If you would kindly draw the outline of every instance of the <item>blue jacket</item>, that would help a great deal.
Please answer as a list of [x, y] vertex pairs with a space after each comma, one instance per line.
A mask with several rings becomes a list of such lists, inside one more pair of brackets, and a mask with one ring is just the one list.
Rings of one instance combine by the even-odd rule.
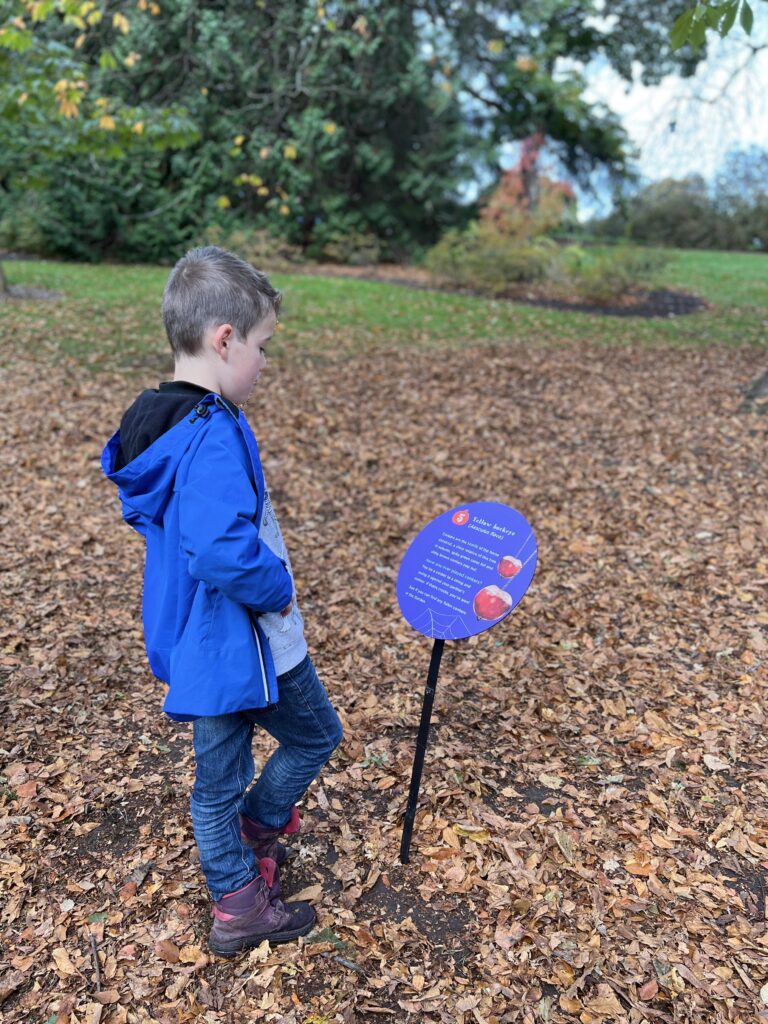
[[142, 610], [146, 649], [152, 673], [169, 686], [163, 709], [171, 718], [183, 721], [265, 706], [278, 700], [275, 670], [267, 638], [258, 623], [258, 614], [283, 610], [293, 598], [293, 583], [285, 563], [258, 539], [264, 498], [264, 482], [256, 441], [242, 412], [236, 418], [218, 394], [208, 394], [194, 410], [120, 470], [115, 469], [121, 434], [118, 429], [103, 449], [101, 464], [106, 476], [118, 486], [123, 518], [146, 539], [146, 553]]

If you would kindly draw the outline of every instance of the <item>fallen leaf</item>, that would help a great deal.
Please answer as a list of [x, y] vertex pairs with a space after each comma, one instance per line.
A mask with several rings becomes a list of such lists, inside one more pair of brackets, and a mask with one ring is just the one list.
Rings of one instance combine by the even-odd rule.
[[563, 831], [559, 831], [555, 833], [555, 838], [558, 846], [563, 853], [568, 863], [573, 865], [574, 859], [574, 853], [575, 849], [573, 841], [569, 834]]
[[604, 983], [600, 983], [597, 987], [596, 995], [590, 999], [585, 1004], [585, 1008], [592, 1013], [604, 1016], [611, 1016], [624, 1015], [624, 1009], [610, 986]]
[[421, 849], [424, 856], [433, 860], [444, 860], [455, 856], [457, 852], [457, 848], [453, 846], [437, 847], [426, 846]]
[[71, 976], [79, 973], [72, 963], [68, 953], [62, 946], [54, 949], [52, 955], [58, 969], [63, 975]]
[[713, 772], [725, 771], [731, 768], [730, 764], [713, 755], [705, 754], [702, 759], [707, 767]]
[[265, 963], [269, 957], [270, 951], [270, 946], [269, 942], [266, 938], [256, 947], [250, 951], [248, 958], [249, 963]]
[[88, 1002], [81, 1011], [83, 1015], [82, 1019], [84, 1024], [100, 1024], [103, 1012], [103, 1005], [99, 1002]]
[[679, 975], [674, 965], [671, 965], [655, 959], [654, 964], [660, 986], [668, 990], [674, 998], [680, 994], [685, 990], [685, 984], [683, 980]]
[[508, 949], [517, 944], [522, 938], [524, 934], [524, 927], [518, 922], [514, 922], [503, 925], [498, 925], [495, 931], [494, 940], [502, 949]]
[[114, 989], [109, 989], [107, 990], [102, 990], [101, 992], [93, 993], [93, 999], [97, 1002], [103, 1005], [108, 1005], [118, 1003], [120, 999], [120, 994], [118, 990]]
[[180, 962], [192, 964], [198, 963], [205, 955], [199, 946], [193, 945], [184, 945], [179, 951], [178, 958]]
[[[365, 326], [347, 324], [355, 282], [290, 278], [295, 300], [312, 299], [308, 317], [286, 319], [286, 355], [251, 408], [275, 505], [297, 573], [296, 587], [346, 738], [306, 796], [304, 833], [286, 840], [299, 854], [285, 870], [286, 891], [321, 882], [319, 932], [296, 943], [253, 950], [200, 971], [198, 958], [174, 962], [171, 944], [205, 946], [211, 911], [183, 793], [194, 784], [195, 764], [188, 733], [159, 715], [163, 694], [146, 663], [140, 616], [144, 542], [121, 521], [114, 488], [102, 478], [97, 453], [135, 395], [173, 369], [158, 330], [162, 270], [12, 261], [11, 282], [56, 276], [66, 293], [58, 303], [5, 301], [0, 319], [5, 418], [0, 662], [7, 743], [0, 776], [0, 881], [5, 929], [0, 984], [12, 989], [0, 1017], [83, 1024], [103, 1006], [100, 1024], [129, 1024], [144, 1012], [177, 1024], [273, 1020], [462, 1021], [455, 1000], [479, 998], [462, 1024], [517, 1018], [512, 1024], [720, 1024], [758, 1017], [768, 948], [759, 881], [768, 857], [760, 799], [766, 776], [768, 511], [758, 499], [767, 417], [737, 411], [747, 381], [766, 368], [764, 282], [737, 314], [723, 292], [729, 273], [700, 276], [715, 307], [691, 317], [623, 318], [376, 286], [386, 303], [355, 303]], [[444, 669], [462, 712], [456, 716], [439, 696], [422, 784], [412, 866], [400, 866], [397, 853], [429, 645], [400, 619], [395, 581], [407, 538], [475, 486], [479, 467], [485, 494], [518, 495], [546, 556], [511, 627], [452, 644]], [[739, 262], [731, 286], [743, 288], [761, 256], [675, 252], [674, 280], [684, 282], [685, 261]], [[596, 984], [610, 984], [624, 1012], [605, 1015]], [[58, 970], [51, 951], [62, 946], [82, 976]], [[445, 317], [463, 327], [460, 352], [442, 334]], [[265, 764], [273, 743], [258, 727], [253, 754]], [[91, 936], [98, 942], [102, 992], [96, 993]], [[346, 314], [328, 325], [318, 297]], [[742, 344], [709, 344], [726, 327]], [[103, 331], [88, 331], [92, 295]], [[681, 962], [654, 972], [653, 957]], [[732, 766], [712, 771], [703, 755]], [[452, 822], [480, 830], [459, 835]]]
[[476, 842], [483, 843], [489, 842], [491, 838], [491, 833], [481, 827], [457, 824], [453, 824], [452, 828], [457, 835], [465, 838], [469, 838]]
[[538, 777], [538, 781], [547, 788], [555, 790], [559, 790], [562, 786], [564, 782], [563, 778], [555, 775], [542, 773]]
[[653, 871], [653, 864], [651, 859], [645, 852], [637, 852], [624, 861], [625, 870], [634, 875], [639, 876], [650, 876]]
[[169, 963], [175, 963], [179, 962], [180, 956], [180, 949], [169, 939], [158, 941], [155, 945], [155, 951], [161, 959]]
[[653, 833], [652, 832], [650, 837], [653, 844], [658, 848], [667, 850], [675, 848], [676, 844], [665, 836], [657, 832]]
[[323, 892], [323, 887], [321, 883], [315, 883], [286, 898], [286, 902], [305, 901], [312, 902], [320, 899]]
[[138, 886], [135, 881], [130, 881], [123, 885], [119, 892], [119, 898], [122, 903], [126, 903], [132, 900], [136, 895]]
[[651, 979], [643, 984], [638, 991], [638, 995], [641, 1000], [646, 1001], [652, 1000], [658, 993], [659, 987], [657, 982], [655, 979]]
[[475, 1009], [479, 1005], [480, 1001], [479, 997], [470, 995], [460, 998], [456, 1001], [455, 1008], [458, 1012], [463, 1013], [469, 1012]]
[[24, 983], [26, 976], [22, 971], [15, 970], [7, 973], [0, 977], [0, 1005], [15, 991]]

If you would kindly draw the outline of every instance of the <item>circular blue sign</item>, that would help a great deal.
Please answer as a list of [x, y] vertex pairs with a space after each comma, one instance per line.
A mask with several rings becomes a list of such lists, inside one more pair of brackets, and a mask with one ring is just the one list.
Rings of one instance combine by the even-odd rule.
[[521, 600], [532, 580], [536, 566], [537, 546], [533, 530], [523, 515], [511, 507], [495, 502], [476, 502], [456, 507], [438, 516], [415, 537], [402, 560], [397, 581], [397, 596], [402, 615], [414, 629], [431, 638], [460, 639], [481, 633], [503, 620]]

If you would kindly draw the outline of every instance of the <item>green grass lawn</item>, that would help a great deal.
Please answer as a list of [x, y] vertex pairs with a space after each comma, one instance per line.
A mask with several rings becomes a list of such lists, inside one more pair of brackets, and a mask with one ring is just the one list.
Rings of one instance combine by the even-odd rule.
[[[609, 344], [702, 345], [712, 343], [765, 345], [768, 340], [768, 255], [677, 250], [657, 284], [701, 295], [714, 308], [688, 316], [668, 319], [615, 318], [589, 313], [556, 311], [510, 302], [405, 288], [401, 286], [350, 279], [276, 273], [272, 278], [285, 293], [278, 353], [311, 352], [321, 355], [340, 351], [357, 352], [385, 346], [450, 347], [521, 341], [529, 345], [586, 340]], [[86, 365], [111, 369], [163, 365], [169, 359], [160, 316], [160, 301], [169, 268], [106, 264], [100, 265], [19, 261], [4, 264], [9, 283], [61, 291], [62, 301], [11, 300], [2, 307], [0, 339], [6, 349], [15, 345], [42, 347], [52, 356], [69, 355]]]

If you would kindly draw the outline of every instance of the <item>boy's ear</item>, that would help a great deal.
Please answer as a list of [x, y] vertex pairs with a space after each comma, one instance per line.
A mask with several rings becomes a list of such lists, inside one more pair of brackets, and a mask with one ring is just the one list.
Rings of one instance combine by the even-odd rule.
[[226, 359], [228, 354], [229, 347], [234, 336], [234, 330], [231, 324], [226, 323], [220, 325], [215, 329], [211, 340], [211, 344], [214, 350], [221, 358]]

